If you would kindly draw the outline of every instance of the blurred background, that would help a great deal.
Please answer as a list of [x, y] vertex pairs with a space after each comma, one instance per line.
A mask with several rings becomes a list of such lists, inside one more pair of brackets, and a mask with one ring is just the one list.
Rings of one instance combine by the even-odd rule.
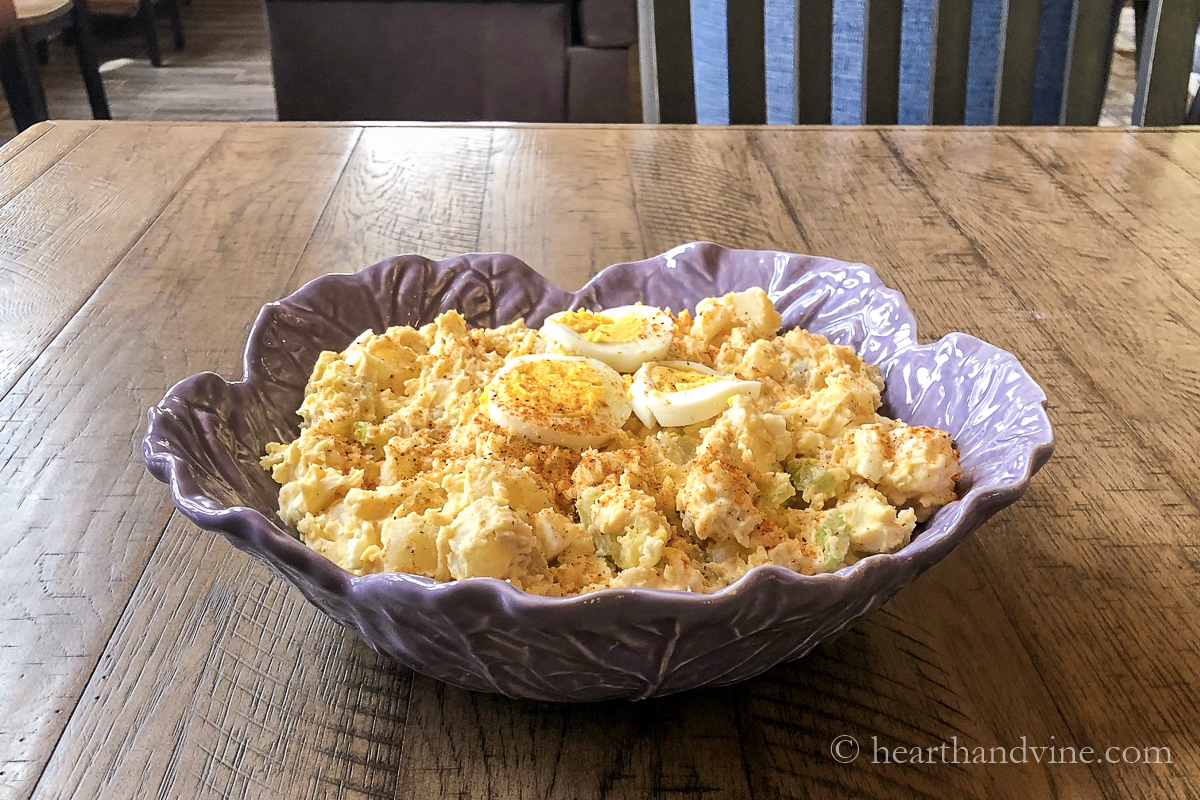
[[[639, 122], [641, 118], [635, 0], [539, 0], [524, 3], [454, 2], [353, 2], [286, 0], [92, 0], [88, 5], [91, 37], [81, 36], [77, 25], [53, 23], [72, 0], [0, 0], [14, 5], [31, 70], [40, 81], [49, 118], [92, 118], [79, 48], [88, 37], [113, 119], [167, 120], [381, 119]], [[698, 121], [718, 123], [728, 121], [722, 93], [725, 3], [693, 0]], [[1137, 19], [1138, 3], [1119, 3], [1107, 89], [1099, 124], [1129, 125], [1137, 70]], [[1050, 27], [1069, 23], [1070, 2], [1043, 1], [1039, 70], [1053, 70], [1066, 54], [1053, 52], [1054, 43], [1067, 38]], [[854, 109], [855, 87], [839, 81], [838, 39], [854, 53], [854, 31], [844, 26], [864, 0], [834, 0], [835, 28], [834, 94], [843, 93], [844, 106]], [[987, 61], [986, 49], [988, 17], [976, 0], [971, 47], [971, 66]], [[790, 114], [786, 69], [768, 83], [775, 123]], [[770, 73], [773, 51], [792, 46], [789, 26], [771, 25], [772, 3], [768, 1], [767, 60]], [[0, 143], [19, 130], [7, 103], [0, 103]], [[852, 113], [834, 113], [834, 122], [857, 122]], [[1200, 80], [1194, 73], [1190, 89], [1194, 92]]]

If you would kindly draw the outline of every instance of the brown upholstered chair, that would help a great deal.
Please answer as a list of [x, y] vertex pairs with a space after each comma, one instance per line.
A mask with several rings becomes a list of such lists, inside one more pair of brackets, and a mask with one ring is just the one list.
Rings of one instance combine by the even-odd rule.
[[511, 3], [470, 0], [427, 2], [404, 0], [266, 0], [278, 113], [285, 120], [469, 120], [618, 122], [627, 120], [630, 48], [637, 40], [635, 0], [525, 0]]

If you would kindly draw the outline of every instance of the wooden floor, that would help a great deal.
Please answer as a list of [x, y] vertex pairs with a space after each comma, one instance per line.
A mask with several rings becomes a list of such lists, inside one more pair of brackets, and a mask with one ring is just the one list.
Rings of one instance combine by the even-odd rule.
[[1127, 7], [1123, 10], [1118, 30], [1109, 81], [1100, 121], [1100, 125], [1129, 125], [1132, 115], [1133, 96], [1136, 84], [1136, 59], [1134, 15], [1132, 7]]
[[[149, 65], [138, 29], [129, 21], [97, 18], [101, 68], [113, 116], [117, 119], [179, 120], [272, 120], [276, 117], [265, 20], [260, 0], [194, 0], [183, 9], [188, 43], [183, 51], [172, 51], [166, 20], [160, 21], [160, 43], [164, 50], [165, 67], [155, 68]], [[91, 115], [73, 53], [58, 40], [51, 43], [51, 64], [42, 68], [51, 116], [55, 119], [88, 119]], [[1104, 126], [1129, 124], [1135, 80], [1132, 9], [1126, 9], [1117, 43], [1109, 89], [1101, 121]], [[0, 102], [0, 145], [16, 134], [6, 103]]]
[[[191, 0], [183, 9], [187, 46], [179, 52], [173, 49], [167, 20], [160, 20], [159, 35], [165, 66], [156, 69], [149, 64], [138, 28], [129, 21], [111, 18], [97, 18], [99, 62], [114, 119], [186, 120], [272, 120], [276, 117], [265, 20], [259, 0]], [[59, 40], [50, 42], [51, 63], [41, 69], [52, 119], [89, 119], [91, 115], [73, 52]], [[0, 144], [16, 133], [6, 104], [0, 99]]]

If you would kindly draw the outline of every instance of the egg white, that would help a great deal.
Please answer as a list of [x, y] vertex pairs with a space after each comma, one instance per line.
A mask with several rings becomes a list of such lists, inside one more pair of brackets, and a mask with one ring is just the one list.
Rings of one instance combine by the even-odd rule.
[[[631, 412], [631, 399], [623, 377], [607, 364], [592, 358], [554, 354], [535, 354], [516, 357], [498, 371], [485, 390], [482, 402], [490, 419], [499, 427], [538, 443], [578, 449], [601, 446], [623, 427]], [[561, 379], [539, 388], [539, 392], [528, 403], [513, 397], [506, 387], [515, 370], [530, 372], [530, 365], [539, 362], [563, 362], [577, 367], [580, 383], [572, 388]], [[572, 402], [583, 395], [572, 389], [600, 388], [600, 403], [590, 414], [578, 416], [556, 414], [545, 406], [552, 406], [555, 398]]]
[[630, 305], [595, 312], [619, 320], [631, 316], [641, 317], [646, 329], [635, 339], [625, 342], [594, 342], [587, 339], [580, 333], [560, 321], [567, 312], [562, 312], [549, 316], [539, 332], [567, 352], [600, 360], [620, 372], [633, 373], [646, 361], [656, 361], [665, 357], [671, 345], [674, 325], [671, 316], [665, 311], [654, 306]]
[[[730, 398], [738, 394], [757, 398], [761, 391], [761, 382], [742, 380], [722, 374], [700, 363], [681, 361], [645, 363], [635, 375], [631, 388], [633, 413], [647, 426], [676, 427], [691, 425], [716, 416], [728, 407]], [[656, 366], [666, 367], [677, 371], [698, 373], [718, 377], [714, 381], [678, 391], [668, 391], [654, 384], [650, 369]]]

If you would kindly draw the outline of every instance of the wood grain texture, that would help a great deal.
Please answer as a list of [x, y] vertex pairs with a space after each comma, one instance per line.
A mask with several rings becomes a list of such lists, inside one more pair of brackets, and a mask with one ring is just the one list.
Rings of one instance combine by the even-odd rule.
[[[307, 129], [232, 134], [223, 141], [135, 246], [53, 340], [0, 403], [3, 503], [9, 511], [2, 554], [5, 649], [0, 650], [0, 678], [10, 690], [2, 695], [3, 790], [18, 797], [28, 795], [90, 677], [171, 514], [170, 502], [141, 466], [137, 453], [145, 412], [181, 375], [208, 367], [232, 371], [238, 362], [246, 328], [264, 297], [279, 293], [296, 263], [358, 131]], [[141, 136], [142, 173], [130, 170], [153, 193], [163, 171], [175, 169], [153, 154], [175, 150], [179, 162], [189, 151], [185, 125], [174, 136]], [[97, 153], [91, 170], [81, 166], [54, 184], [65, 189], [98, 185], [118, 154]], [[95, 239], [76, 230], [74, 239], [104, 247], [105, 212], [90, 214]], [[129, 126], [106, 126], [115, 146], [128, 147]], [[189, 301], [206, 292], [223, 295], [219, 310]], [[209, 126], [211, 141], [197, 159], [219, 139], [223, 129]], [[78, 266], [66, 260], [61, 282]], [[120, 205], [108, 212], [118, 221], [125, 212]]]
[[[26, 133], [33, 133], [26, 138], [25, 134], [0, 150], [0, 167], [3, 171], [0, 175], [0, 207], [23, 190], [88, 136], [95, 128], [84, 125], [55, 126], [50, 123], [39, 123], [39, 127], [28, 129]], [[20, 157], [29, 144], [45, 138], [36, 150]]]
[[[478, 233], [478, 250], [513, 253], [560, 285], [573, 290], [606, 265], [642, 258], [644, 254], [634, 208], [635, 198], [625, 163], [629, 136], [615, 129], [582, 131], [568, 139], [543, 130], [496, 130], [489, 162], [483, 213]], [[580, 164], [590, 167], [587, 178], [580, 177]]]
[[[911, 612], [890, 620], [872, 617], [856, 626], [865, 638], [846, 636], [799, 663], [774, 669], [763, 681], [791, 673], [757, 692], [755, 681], [747, 685], [748, 698], [741, 700], [743, 733], [760, 737], [751, 771], [761, 796], [796, 796], [830, 790], [815, 767], [826, 762], [829, 742], [835, 735], [853, 735], [863, 744], [877, 737], [882, 746], [934, 746], [955, 736], [973, 746], [994, 746], [1010, 733], [1048, 740], [1057, 730], [1046, 716], [1053, 707], [1011, 626], [1004, 624], [1004, 612], [979, 575], [964, 575], [944, 565], [894, 601], [889, 609], [903, 603]], [[894, 284], [899, 283], [893, 269], [928, 263], [926, 286], [901, 286], [908, 296], [927, 298], [917, 305], [918, 321], [928, 339], [971, 324], [970, 310], [949, 323], [927, 313], [931, 296], [952, 307], [954, 269], [967, 256], [960, 242], [939, 242], [930, 234], [946, 224], [930, 214], [927, 203], [879, 141], [856, 134], [823, 135], [798, 144], [794, 136], [768, 131], [751, 135], [748, 142], [731, 135], [692, 150], [738, 152], [743, 159], [731, 165], [723, 159], [687, 164], [691, 188], [680, 193], [674, 185], [640, 188], [639, 197], [678, 203], [680, 209], [699, 205], [703, 196], [728, 196], [739, 186], [746, 198], [740, 215], [722, 210], [708, 224], [753, 232], [740, 245], [775, 237], [764, 245], [871, 262]], [[868, 795], [911, 792], [919, 796], [975, 796], [979, 772], [880, 765], [871, 779], [836, 776]], [[1041, 698], [1036, 715], [1014, 715], [1003, 697], [991, 692], [978, 696], [971, 686], [1020, 683]], [[1030, 790], [1034, 797], [1051, 791], [1045, 777], [1019, 766], [996, 795], [1017, 797]], [[985, 653], [996, 661], [939, 660], [939, 652]], [[779, 221], [773, 234], [757, 229], [760, 217]], [[945, 608], [941, 626], [930, 625], [930, 611]], [[963, 602], [975, 608], [967, 625], [960, 614]], [[746, 192], [746, 176], [756, 176], [754, 193]]]
[[490, 129], [443, 129], [420, 127], [401, 129], [384, 127], [365, 129], [286, 290], [290, 292], [312, 278], [331, 272], [350, 272], [394, 255], [415, 252], [436, 260], [476, 248], [486, 191], [481, 176], [488, 175], [493, 133]]
[[[179, 126], [160, 138], [149, 139], [143, 126], [114, 126], [72, 148], [71, 127], [61, 126], [47, 133], [47, 149], [61, 142], [66, 153], [42, 170], [41, 148], [27, 149], [4, 171], [16, 173], [15, 181], [21, 181], [17, 167], [32, 161], [26, 176], [33, 180], [0, 207], [0, 289], [6, 301], [0, 324], [0, 394], [7, 392], [39, 353], [92, 293], [158, 214], [221, 136], [221, 128]], [[71, 264], [68, 274], [50, 274], [48, 266], [57, 263]], [[81, 181], [76, 179], [91, 164], [98, 165]]]
[[[60, 796], [62, 786], [83, 787], [97, 796], [219, 796], [392, 797], [396, 791], [403, 728], [411, 673], [379, 655], [317, 613], [299, 596], [217, 538], [197, 530], [177, 514], [145, 569], [147, 577], [130, 603], [83, 697], [81, 708], [49, 768], [38, 796]], [[307, 240], [302, 257], [260, 301], [278, 297], [321, 274], [355, 268], [398, 253], [420, 251], [434, 257], [477, 249], [486, 175], [492, 137], [490, 130], [382, 129], [365, 129]], [[126, 712], [145, 720], [135, 736], [123, 725]], [[187, 702], [163, 702], [163, 697], [186, 686]], [[259, 651], [270, 642], [278, 657], [264, 663]], [[201, 608], [191, 605], [197, 591], [207, 598]], [[245, 593], [246, 585], [262, 586], [262, 591]], [[279, 196], [286, 197], [293, 187], [279, 187]], [[254, 313], [246, 311], [239, 323], [248, 323]], [[244, 324], [231, 339], [244, 339]], [[164, 642], [183, 643], [164, 650]], [[170, 751], [157, 744], [172, 741]]]
[[[1200, 143], [1190, 136], [1156, 137], [1149, 146], [1134, 148], [1121, 138], [1093, 140], [1088, 143], [1060, 136], [1050, 143], [1040, 139], [1015, 139], [1015, 144], [1041, 167], [1060, 188], [1088, 210], [1100, 224], [1111, 228], [1170, 276], [1188, 294], [1200, 299], [1200, 272], [1195, 268], [1197, 235], [1189, 210], [1200, 203], [1200, 170], [1195, 169], [1196, 158], [1200, 155]], [[1159, 210], [1151, 216], [1141, 212], [1146, 198], [1151, 198]]]
[[39, 138], [54, 127], [53, 123], [47, 122], [40, 122], [28, 128], [16, 137], [0, 145], [0, 166], [6, 163]]
[[694, 137], [685, 129], [636, 132], [628, 142], [629, 175], [635, 192], [637, 217], [646, 252], [661, 252], [680, 243], [690, 241], [711, 241], [731, 247], [785, 248], [787, 242], [794, 242], [795, 234], [784, 206], [772, 192], [764, 193], [769, 186], [767, 167], [755, 159], [747, 146], [746, 131], [705, 131], [702, 146], [696, 146]]
[[[1175, 772], [1197, 774], [1200, 750], [1177, 733], [1195, 727], [1193, 708], [1154, 688], [1195, 682], [1199, 642], [1179, 616], [1192, 601], [1189, 575], [1200, 521], [1196, 498], [1197, 352], [1196, 299], [1113, 228], [1099, 223], [1079, 196], [1059, 185], [1045, 186], [1045, 174], [1031, 159], [998, 160], [977, 142], [946, 140], [919, 148], [891, 136], [899, 154], [936, 204], [963, 221], [964, 234], [995, 279], [1011, 286], [1016, 304], [1034, 314], [1034, 327], [1044, 329], [1047, 352], [1038, 356], [1062, 364], [1044, 377], [1048, 391], [1054, 399], [1061, 448], [1047, 478], [1086, 511], [1076, 518], [1059, 512], [1045, 522], [1050, 536], [1028, 537], [1024, 546], [1036, 565], [1061, 563], [1066, 572], [1037, 580], [1004, 572], [991, 579], [1008, 599], [1009, 614], [1022, 621], [1036, 663], [1077, 735], [1137, 742], [1160, 738], [1173, 749]], [[1097, 770], [1099, 780], [1111, 795], [1188, 796], [1156, 771], [1135, 772], [1113, 768]], [[985, 207], [1005, 207], [1010, 226], [984, 226], [977, 216]], [[979, 200], [966, 209], [942, 187], [949, 185]], [[1157, 412], [1133, 386], [1152, 389], [1161, 406]], [[1062, 648], [1060, 642], [1077, 642], [1088, 636], [1102, 646]], [[1065, 240], [1054, 231], [1088, 231]], [[1023, 269], [1042, 276], [1036, 281], [1021, 280]], [[1159, 552], [1152, 560], [1132, 556], [1138, 552]], [[1009, 206], [1018, 191], [1024, 200]]]
[[[17, 796], [657, 798], [912, 797], [1193, 797], [1200, 786], [1200, 748], [1194, 739], [1200, 636], [1194, 614], [1200, 434], [1200, 280], [1194, 267], [1200, 238], [1200, 133], [958, 129], [734, 129], [508, 126], [493, 128], [265, 126], [231, 131], [0, 403], [8, 500], [18, 532], [0, 567], [36, 564], [39, 590], [9, 596], [0, 626], [23, 673], [0, 673], [23, 702], [0, 715], [0, 790]], [[871, 263], [911, 300], [924, 341], [961, 329], [1015, 352], [1047, 391], [1059, 449], [1026, 496], [887, 606], [809, 656], [737, 686], [645, 702], [569, 706], [516, 701], [451, 689], [380, 658], [259, 566], [176, 515], [133, 453], [143, 411], [176, 378], [206, 367], [231, 373], [254, 308], [311, 278], [414, 249], [434, 257], [470, 250], [510, 250], [569, 287], [603, 264], [643, 257], [690, 239], [818, 253]], [[872, 764], [873, 747], [1016, 747], [1170, 747], [1171, 764]], [[855, 736], [864, 752], [852, 766], [832, 761], [828, 748], [836, 735]], [[64, 511], [61, 485], [72, 482], [92, 500]], [[72, 179], [85, 184], [106, 165], [82, 161]], [[34, 141], [4, 171], [39, 153]], [[173, 128], [149, 127], [150, 146]], [[108, 131], [103, 125], [69, 155]]]
[[405, 724], [411, 672], [378, 655], [317, 611], [265, 569], [232, 551], [224, 540], [200, 531], [176, 514], [146, 568], [149, 579], [140, 584], [80, 700], [79, 708], [34, 797], [392, 797], [401, 749], [393, 733]]
[[[926, 194], [882, 142], [859, 136], [830, 137], [806, 168], [777, 171], [781, 196], [790, 197], [808, 250], [872, 263], [888, 281], [912, 298], [923, 340], [932, 340], [952, 330], [970, 331], [1018, 353], [1043, 385], [1048, 378], [1038, 353], [1023, 352], [1030, 340], [1029, 315], [1020, 313], [1003, 281], [990, 281], [976, 268], [975, 255], [950, 219], [931, 208]], [[910, 660], [916, 659], [917, 675], [928, 676], [929, 682], [916, 685], [930, 694], [926, 701], [935, 721], [954, 726], [956, 736], [969, 747], [1003, 746], [1005, 742], [1064, 740], [1067, 727], [1021, 641], [1020, 630], [1010, 620], [989, 579], [992, 562], [980, 556], [981, 541], [1006, 536], [1019, 550], [1022, 525], [1008, 512], [992, 522], [982, 534], [892, 602], [886, 610], [909, 635], [896, 652], [886, 649], [866, 680], [882, 683], [884, 676], [911, 674]], [[1011, 765], [990, 770], [972, 766], [976, 782], [989, 787], [984, 796], [1051, 796], [1060, 780], [1077, 787], [1083, 796], [1096, 796], [1096, 787], [1081, 767], [1061, 766], [1048, 776], [1044, 769]], [[936, 746], [942, 738], [901, 727], [884, 727], [892, 746]], [[758, 142], [765, 163], [781, 163], [792, 145], [788, 138], [765, 133]], [[1035, 503], [1042, 498], [1037, 481], [1022, 504]], [[837, 202], [801, 202], [826, 193]], [[849, 732], [864, 740], [875, 734], [868, 728]], [[941, 794], [935, 784], [922, 789], [933, 797]], [[911, 709], [895, 715], [907, 722], [913, 717]], [[935, 653], [955, 653], [952, 659], [939, 658]], [[968, 558], [976, 562], [970, 570], [963, 565]]]

